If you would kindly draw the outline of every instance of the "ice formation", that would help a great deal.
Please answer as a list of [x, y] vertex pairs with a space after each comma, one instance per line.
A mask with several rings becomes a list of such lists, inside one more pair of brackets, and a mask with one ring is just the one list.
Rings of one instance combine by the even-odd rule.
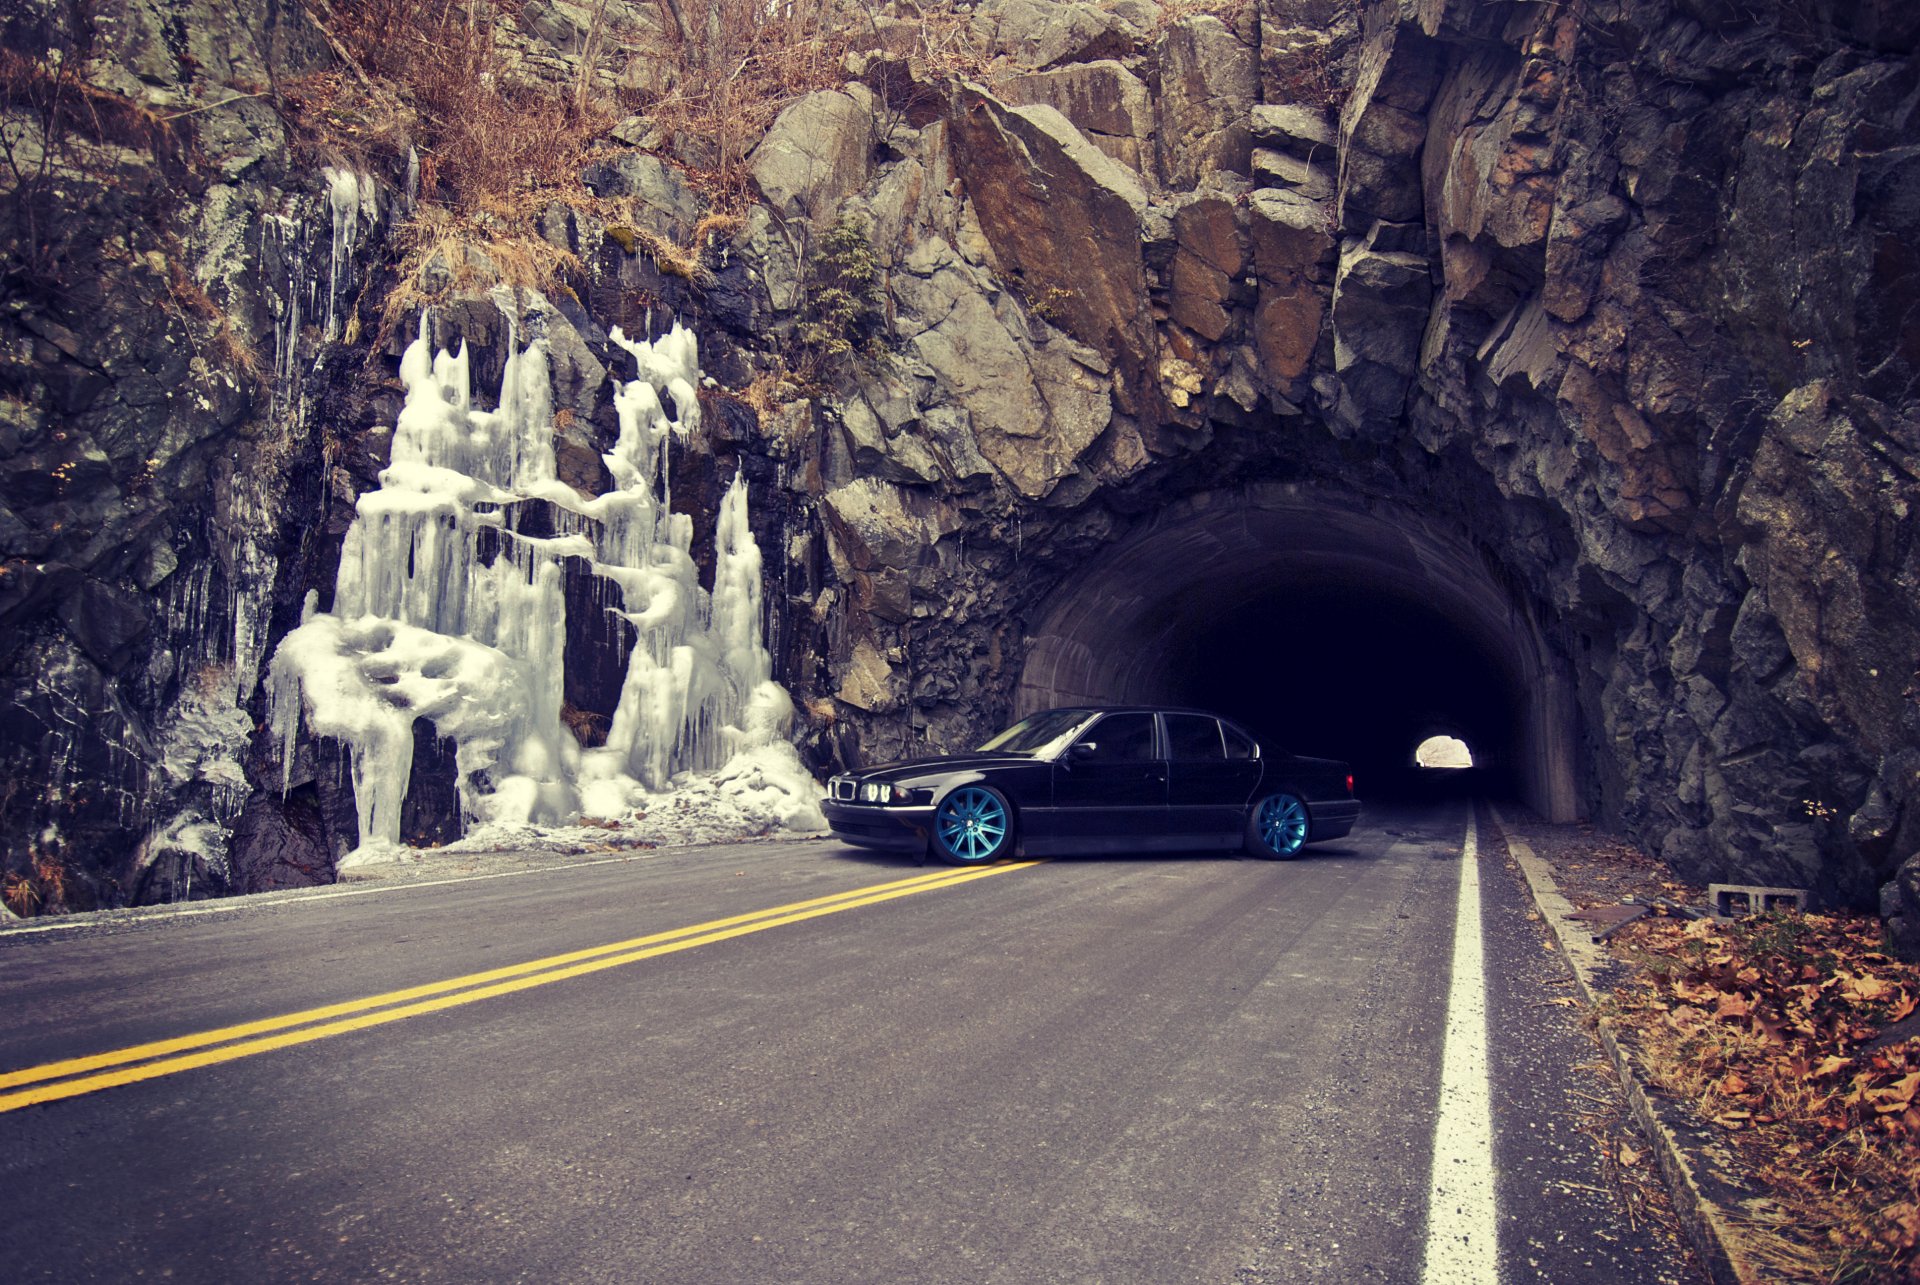
[[358, 241], [360, 221], [364, 214], [370, 224], [377, 216], [376, 188], [372, 180], [348, 170], [328, 168], [324, 173], [328, 183], [327, 205], [331, 216], [332, 230], [325, 337], [330, 342], [340, 337], [338, 303], [347, 283], [346, 277], [351, 265], [351, 257]]
[[[463, 822], [470, 827], [543, 826], [631, 816], [693, 772], [761, 826], [819, 829], [818, 790], [788, 740], [791, 699], [773, 679], [761, 623], [760, 553], [748, 526], [746, 485], [736, 477], [719, 515], [714, 589], [702, 590], [691, 553], [692, 521], [669, 509], [667, 444], [698, 427], [696, 337], [678, 324], [653, 343], [611, 334], [638, 366], [635, 380], [615, 386], [619, 439], [605, 458], [614, 486], [589, 499], [556, 478], [546, 345], [537, 338], [519, 352], [515, 327], [496, 410], [471, 405], [468, 350], [432, 352], [425, 319], [399, 370], [407, 392], [379, 489], [362, 495], [344, 543], [331, 612], [309, 611], [276, 652], [270, 671], [272, 718], [290, 772], [298, 728], [347, 743], [359, 816], [361, 861], [396, 850], [418, 718], [453, 742]], [[573, 557], [618, 589], [619, 612], [638, 631], [605, 745], [584, 749], [561, 717], [566, 616], [563, 563]], [[524, 511], [544, 503], [552, 517], [539, 537], [520, 532]]]

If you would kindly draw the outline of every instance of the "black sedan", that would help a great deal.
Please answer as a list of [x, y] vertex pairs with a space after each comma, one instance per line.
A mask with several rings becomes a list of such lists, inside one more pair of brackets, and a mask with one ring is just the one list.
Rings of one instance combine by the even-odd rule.
[[1360, 812], [1347, 764], [1268, 750], [1234, 723], [1202, 711], [1133, 706], [1052, 709], [1025, 718], [971, 753], [892, 764], [832, 778], [823, 807], [834, 835], [851, 844], [901, 851], [928, 851], [954, 864], [980, 864], [1011, 856], [1240, 849], [1262, 858], [1292, 858], [1305, 844], [1347, 836]]

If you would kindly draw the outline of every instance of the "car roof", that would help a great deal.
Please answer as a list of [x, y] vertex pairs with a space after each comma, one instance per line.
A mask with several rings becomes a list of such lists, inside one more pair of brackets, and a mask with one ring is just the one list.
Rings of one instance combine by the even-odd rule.
[[1111, 705], [1076, 705], [1055, 707], [1034, 712], [1038, 714], [1053, 713], [1095, 713], [1142, 712], [1168, 714], [1188, 714], [1219, 719], [1238, 726], [1237, 721], [1213, 711], [1189, 707], [1140, 704], [1115, 704]]

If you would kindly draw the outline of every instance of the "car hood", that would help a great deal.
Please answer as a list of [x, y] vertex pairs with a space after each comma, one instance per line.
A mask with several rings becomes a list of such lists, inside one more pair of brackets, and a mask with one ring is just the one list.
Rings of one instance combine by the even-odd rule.
[[1028, 765], [1045, 762], [1027, 755], [1014, 755], [968, 753], [918, 759], [886, 764], [847, 774], [856, 780], [898, 782], [959, 772], [979, 771], [989, 768]]

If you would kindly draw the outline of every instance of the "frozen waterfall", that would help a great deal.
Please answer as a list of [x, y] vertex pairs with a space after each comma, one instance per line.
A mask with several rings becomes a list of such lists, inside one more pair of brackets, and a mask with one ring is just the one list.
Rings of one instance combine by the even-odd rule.
[[[669, 510], [668, 442], [698, 428], [696, 337], [677, 323], [653, 343], [611, 334], [636, 363], [637, 377], [615, 388], [619, 439], [604, 459], [614, 485], [593, 498], [556, 479], [547, 348], [537, 337], [520, 351], [514, 327], [496, 410], [473, 408], [467, 349], [432, 351], [425, 318], [399, 369], [407, 392], [379, 489], [363, 494], [343, 546], [331, 613], [309, 609], [272, 658], [272, 722], [290, 773], [300, 727], [348, 745], [359, 823], [358, 861], [397, 851], [418, 719], [454, 744], [459, 799], [466, 827], [553, 826], [580, 819], [631, 817], [695, 772], [764, 827], [819, 828], [818, 791], [788, 740], [792, 701], [772, 677], [762, 624], [761, 556], [748, 525], [746, 484], [736, 476], [719, 513], [714, 590], [702, 590], [691, 551], [692, 521]], [[636, 634], [605, 745], [585, 749], [562, 718], [568, 561], [616, 587], [617, 610]], [[535, 525], [521, 518], [542, 505], [552, 520]]]

